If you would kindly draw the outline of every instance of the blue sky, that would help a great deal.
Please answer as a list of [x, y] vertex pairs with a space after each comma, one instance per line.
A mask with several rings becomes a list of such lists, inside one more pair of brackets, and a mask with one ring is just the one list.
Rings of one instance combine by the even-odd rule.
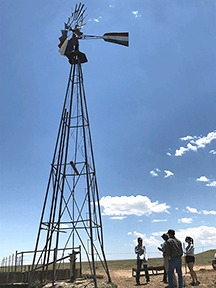
[[[156, 248], [161, 242], [161, 234], [171, 228], [175, 229], [180, 240], [184, 241], [186, 235], [192, 236], [195, 240], [196, 252], [216, 247], [216, 210], [215, 203], [216, 181], [216, 107], [215, 102], [216, 78], [216, 2], [199, 0], [193, 1], [163, 1], [159, 0], [117, 1], [83, 1], [87, 9], [86, 25], [81, 32], [88, 35], [102, 35], [107, 32], [130, 32], [130, 48], [124, 47], [98, 40], [80, 40], [80, 50], [86, 54], [89, 63], [83, 64], [84, 82], [90, 119], [99, 190], [105, 241], [105, 250], [108, 259], [134, 258], [134, 246], [138, 236], [143, 237], [150, 257], [161, 256]], [[35, 243], [59, 122], [70, 67], [68, 61], [58, 53], [60, 31], [75, 5], [75, 1], [45, 0], [0, 0], [1, 33], [0, 100], [0, 148], [0, 259], [18, 251], [33, 250]]]

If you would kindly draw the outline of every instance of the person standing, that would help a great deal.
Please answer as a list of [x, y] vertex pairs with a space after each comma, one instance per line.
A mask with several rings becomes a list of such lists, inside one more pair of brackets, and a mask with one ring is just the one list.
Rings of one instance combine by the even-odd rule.
[[178, 240], [175, 236], [175, 230], [171, 229], [169, 229], [167, 233], [169, 237], [168, 241], [167, 242], [167, 256], [171, 257], [170, 258], [168, 268], [168, 276], [169, 288], [174, 288], [173, 276], [174, 270], [175, 268], [178, 275], [178, 282], [179, 288], [183, 288], [183, 284], [182, 267], [182, 261], [181, 257], [183, 254], [182, 244], [180, 240]]
[[[169, 261], [169, 256], [167, 256], [167, 251], [166, 253], [167, 246], [167, 242], [169, 238], [168, 234], [165, 234], [165, 233], [160, 237], [162, 237], [164, 241], [165, 242], [161, 244], [161, 247], [158, 247], [158, 251], [159, 249], [162, 253], [163, 251], [164, 265], [164, 276], [163, 281], [164, 283], [168, 283], [167, 280], [168, 269]], [[177, 282], [176, 277], [174, 272], [173, 275], [174, 286], [177, 287]]]
[[138, 241], [138, 245], [135, 248], [135, 252], [137, 255], [137, 264], [136, 281], [137, 285], [140, 285], [140, 271], [143, 264], [145, 275], [147, 283], [151, 282], [150, 281], [150, 279], [147, 266], [147, 262], [146, 249], [144, 245], [143, 247], [143, 243], [142, 238], [139, 237], [137, 240]]
[[158, 247], [158, 250], [162, 252], [163, 252], [164, 266], [164, 274], [163, 281], [164, 283], [168, 283], [167, 280], [168, 264], [168, 258], [166, 253], [166, 249], [168, 237], [168, 235], [164, 233], [162, 236], [161, 236], [164, 241], [161, 245], [161, 247]]
[[195, 262], [194, 251], [195, 247], [194, 246], [193, 239], [191, 237], [187, 236], [185, 239], [185, 242], [188, 243], [188, 247], [187, 245], [185, 253], [186, 257], [186, 262], [190, 272], [192, 279], [193, 282], [190, 284], [193, 286], [197, 286], [201, 283], [197, 280], [197, 276], [193, 268]]

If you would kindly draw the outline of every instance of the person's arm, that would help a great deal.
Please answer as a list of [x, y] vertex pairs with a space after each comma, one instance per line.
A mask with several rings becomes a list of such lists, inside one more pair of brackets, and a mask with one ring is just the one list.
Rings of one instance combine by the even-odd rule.
[[143, 249], [140, 245], [139, 248], [137, 245], [135, 248], [135, 252], [136, 254], [140, 254]]
[[194, 251], [194, 246], [190, 244], [190, 245], [186, 247], [186, 249], [185, 254], [189, 254]]
[[160, 247], [158, 247], [156, 248], [162, 252], [165, 252], [165, 249]]

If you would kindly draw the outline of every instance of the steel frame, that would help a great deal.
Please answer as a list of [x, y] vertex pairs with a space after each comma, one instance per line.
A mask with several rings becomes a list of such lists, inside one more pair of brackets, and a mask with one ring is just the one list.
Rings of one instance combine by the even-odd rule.
[[[82, 71], [83, 53], [77, 51], [70, 53], [69, 61], [71, 65], [69, 76], [56, 143], [44, 202], [41, 217], [35, 248], [30, 277], [29, 286], [34, 282], [34, 272], [38, 269], [43, 270], [43, 281], [46, 277], [50, 265], [52, 265], [53, 273], [53, 284], [57, 276], [57, 272], [61, 261], [64, 257], [65, 250], [72, 246], [71, 253], [75, 252], [75, 247], [81, 245], [87, 258], [95, 286], [97, 288], [97, 283], [95, 261], [95, 257], [97, 256], [108, 276], [108, 282], [111, 282], [105, 255], [104, 250], [102, 224], [96, 173], [87, 107]], [[61, 245], [63, 246], [61, 256], [59, 253]], [[88, 249], [88, 241], [90, 244], [90, 252]]]

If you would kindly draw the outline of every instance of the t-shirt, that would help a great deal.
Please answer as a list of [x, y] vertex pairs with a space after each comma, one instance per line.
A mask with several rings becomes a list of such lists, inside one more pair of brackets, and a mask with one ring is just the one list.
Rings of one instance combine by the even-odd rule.
[[186, 248], [186, 256], [194, 256], [194, 250], [195, 248], [193, 244], [192, 243], [188, 244], [188, 246]]
[[167, 243], [165, 241], [162, 245], [161, 243], [161, 248], [166, 250], [163, 252], [163, 257], [167, 256], [167, 252], [166, 251], [167, 247]]
[[141, 246], [137, 245], [135, 248], [135, 253], [137, 254], [137, 258], [138, 260], [142, 260], [143, 264], [147, 263], [147, 259], [146, 250], [145, 246]]
[[172, 258], [177, 257], [181, 257], [183, 254], [182, 244], [181, 241], [174, 237], [175, 238], [169, 238], [167, 242], [167, 248], [166, 253], [167, 251], [167, 256], [170, 256]]

